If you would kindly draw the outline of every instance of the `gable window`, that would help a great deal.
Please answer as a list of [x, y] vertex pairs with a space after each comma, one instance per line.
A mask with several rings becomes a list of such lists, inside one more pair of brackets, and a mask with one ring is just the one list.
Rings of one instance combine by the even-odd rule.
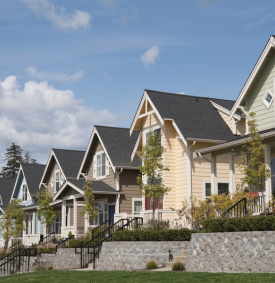
[[133, 214], [140, 214], [140, 212], [142, 209], [142, 199], [140, 198], [132, 198], [132, 206]]
[[96, 167], [97, 177], [104, 177], [106, 174], [106, 154], [103, 152], [101, 152], [96, 155]]
[[225, 194], [223, 193], [228, 194], [229, 192], [229, 183], [218, 183], [218, 195]]
[[154, 134], [156, 134], [156, 138], [159, 139], [158, 142], [158, 143], [161, 147], [161, 130], [162, 129], [158, 128], [154, 130], [148, 130], [150, 131], [146, 133], [146, 145], [147, 143], [148, 138]]
[[262, 100], [263, 104], [265, 105], [267, 109], [269, 109], [273, 101], [273, 96], [271, 92], [272, 91], [267, 90]]
[[27, 201], [28, 197], [27, 196], [27, 187], [25, 183], [22, 188], [22, 201]]
[[61, 171], [57, 170], [55, 172], [55, 192], [58, 192], [60, 187], [60, 172]]
[[210, 182], [206, 182], [205, 185], [205, 199], [209, 199], [211, 196], [211, 183]]

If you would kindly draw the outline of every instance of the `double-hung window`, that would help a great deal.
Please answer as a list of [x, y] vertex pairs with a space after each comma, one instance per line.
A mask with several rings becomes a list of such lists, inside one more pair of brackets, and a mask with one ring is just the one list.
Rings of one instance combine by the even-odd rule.
[[134, 198], [132, 200], [133, 210], [133, 214], [140, 214], [140, 212], [142, 209], [142, 199]]
[[96, 167], [97, 177], [104, 177], [106, 174], [106, 155], [103, 151], [102, 153], [98, 153], [96, 157]]
[[218, 183], [218, 195], [227, 194], [229, 194], [229, 183]]
[[58, 192], [60, 187], [60, 172], [61, 171], [57, 170], [55, 172], [55, 192]]
[[95, 208], [93, 208], [97, 211], [98, 215], [99, 216], [95, 217], [95, 225], [99, 225], [106, 221], [108, 218], [108, 202], [106, 201], [95, 202]]
[[156, 135], [156, 139], [158, 140], [158, 144], [161, 145], [161, 129], [159, 128], [154, 130], [153, 130], [146, 133], [146, 144], [148, 139], [148, 138], [154, 134]]
[[27, 201], [28, 197], [27, 196], [27, 186], [25, 183], [22, 187], [22, 201]]
[[205, 182], [205, 199], [209, 199], [211, 196], [211, 183], [209, 182]]

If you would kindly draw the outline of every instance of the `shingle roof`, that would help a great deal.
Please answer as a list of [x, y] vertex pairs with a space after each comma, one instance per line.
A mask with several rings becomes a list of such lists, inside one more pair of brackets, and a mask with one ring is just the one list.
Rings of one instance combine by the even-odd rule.
[[7, 207], [7, 206], [10, 201], [12, 193], [15, 183], [16, 179], [14, 178], [0, 178], [0, 193], [2, 200], [3, 204], [0, 205], [0, 206], [2, 209]]
[[162, 118], [169, 118], [174, 120], [185, 139], [190, 138], [204, 139], [229, 141], [237, 138], [232, 132], [210, 100], [224, 107], [230, 107], [234, 104], [233, 101], [212, 98], [198, 97], [178, 94], [159, 92], [158, 91], [146, 90], [146, 91]]
[[121, 128], [113, 127], [99, 126], [95, 126], [98, 133], [103, 143], [114, 166], [127, 166], [136, 168], [141, 165], [141, 161], [137, 156], [131, 162], [131, 155], [133, 151], [140, 132], [135, 130], [130, 137], [129, 128]]
[[[109, 192], [116, 193], [117, 191], [102, 181], [92, 181], [92, 185], [91, 186], [94, 192]], [[73, 179], [74, 180], [68, 180], [68, 182], [72, 184], [78, 188], [82, 190], [86, 180], [85, 179], [81, 179], [77, 180]]]
[[46, 165], [36, 164], [21, 164], [26, 181], [29, 191], [31, 195], [36, 195], [36, 194], [39, 189], [39, 185], [45, 169]]
[[235, 101], [231, 100], [226, 100], [213, 98], [209, 98], [209, 100], [215, 102], [217, 104], [218, 104], [228, 110], [231, 111], [231, 110], [235, 103]]
[[69, 177], [76, 178], [78, 173], [79, 169], [84, 157], [85, 151], [70, 150], [58, 149], [53, 149], [53, 150], [58, 161], [64, 173], [67, 178]]

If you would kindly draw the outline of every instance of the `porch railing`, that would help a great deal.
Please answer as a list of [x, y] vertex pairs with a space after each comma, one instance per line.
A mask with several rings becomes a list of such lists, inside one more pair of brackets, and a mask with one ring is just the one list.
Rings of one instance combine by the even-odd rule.
[[12, 258], [21, 252], [24, 247], [24, 245], [21, 246], [13, 251], [9, 253], [5, 256], [1, 258], [0, 259], [0, 264], [1, 264], [6, 261], [10, 258]]
[[243, 198], [240, 200], [224, 212], [222, 213], [222, 217], [231, 217], [229, 218], [242, 217], [248, 215], [247, 208], [247, 199], [245, 198]]
[[71, 236], [62, 241], [56, 245], [56, 253], [59, 246], [60, 249], [61, 248], [66, 246], [69, 245], [69, 241], [73, 239], [74, 239], [74, 235]]
[[48, 243], [52, 241], [53, 242], [55, 242], [56, 236], [55, 238], [56, 233], [54, 232], [52, 232], [46, 236], [42, 238], [43, 239], [39, 241], [39, 244], [46, 243]]
[[18, 246], [22, 245], [22, 240], [20, 239], [16, 240], [15, 241], [9, 248], [10, 249], [12, 249], [18, 245], [20, 245]]

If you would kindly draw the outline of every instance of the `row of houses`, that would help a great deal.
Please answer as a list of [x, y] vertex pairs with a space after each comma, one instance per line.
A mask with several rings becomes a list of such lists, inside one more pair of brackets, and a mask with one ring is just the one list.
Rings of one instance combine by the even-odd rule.
[[[27, 245], [37, 242], [46, 235], [46, 228], [37, 218], [37, 205], [36, 192], [47, 186], [53, 197], [52, 207], [59, 212], [51, 230], [62, 237], [67, 237], [69, 232], [77, 236], [83, 235], [89, 226], [99, 225], [108, 219], [113, 223], [122, 218], [131, 219], [136, 216], [147, 218], [152, 217], [152, 201], [138, 193], [137, 177], [141, 163], [140, 153], [150, 131], [161, 132], [161, 143], [166, 151], [163, 157], [164, 164], [170, 167], [170, 171], [164, 173], [163, 181], [171, 190], [158, 204], [156, 215], [157, 219], [169, 220], [171, 225], [187, 225], [183, 219], [179, 219], [176, 210], [181, 208], [183, 200], [194, 196], [200, 200], [209, 198], [212, 194], [233, 193], [243, 176], [234, 163], [239, 159], [243, 141], [247, 138], [249, 113], [255, 111], [259, 130], [265, 145], [265, 156], [270, 165], [272, 176], [266, 182], [264, 195], [267, 202], [275, 193], [275, 105], [274, 101], [275, 91], [275, 37], [271, 36], [236, 100], [228, 100], [198, 96], [193, 96], [148, 90], [144, 92], [130, 128], [95, 126], [85, 151], [52, 149], [46, 165], [21, 164], [20, 170], [16, 180], [8, 179], [0, 179], [1, 210], [6, 207], [9, 201], [14, 198], [22, 199], [22, 204], [26, 213], [25, 223], [26, 229], [23, 233], [23, 243]], [[95, 198], [95, 208], [98, 212], [98, 217], [88, 220], [79, 213], [83, 206], [83, 187], [86, 180], [91, 180]]]

